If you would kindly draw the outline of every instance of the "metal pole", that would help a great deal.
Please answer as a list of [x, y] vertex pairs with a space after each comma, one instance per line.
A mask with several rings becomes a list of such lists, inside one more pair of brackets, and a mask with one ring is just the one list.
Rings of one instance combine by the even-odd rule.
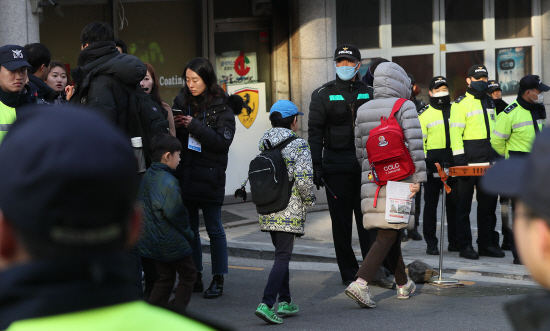
[[[458, 281], [454, 279], [448, 278], [442, 278], [443, 262], [444, 235], [444, 231], [446, 215], [446, 195], [445, 186], [442, 189], [442, 209], [441, 222], [440, 241], [439, 264], [439, 276], [435, 276], [430, 278], [428, 282], [438, 284], [446, 284], [457, 283]], [[443, 164], [444, 170], [448, 175], [449, 171], [449, 164]]]

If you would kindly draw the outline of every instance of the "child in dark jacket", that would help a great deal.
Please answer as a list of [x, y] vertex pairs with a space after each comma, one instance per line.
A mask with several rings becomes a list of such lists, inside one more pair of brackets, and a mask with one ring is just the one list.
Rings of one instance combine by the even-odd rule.
[[[154, 137], [151, 142], [152, 164], [143, 177], [138, 195], [144, 211], [143, 231], [138, 246], [139, 255], [155, 260], [159, 277], [154, 286], [148, 302], [160, 306], [169, 306], [177, 310], [185, 310], [190, 300], [196, 278], [196, 270], [191, 256], [192, 250], [190, 242], [193, 242], [193, 234], [189, 226], [189, 216], [182, 200], [178, 180], [174, 177], [173, 173], [180, 161], [181, 144], [178, 139], [167, 134], [163, 134]], [[178, 272], [179, 282], [176, 289], [175, 299], [168, 302]]]

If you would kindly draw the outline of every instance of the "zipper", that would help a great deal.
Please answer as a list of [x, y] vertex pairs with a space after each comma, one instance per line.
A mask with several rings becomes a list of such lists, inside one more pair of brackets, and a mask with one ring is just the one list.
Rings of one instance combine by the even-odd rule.
[[[260, 157], [261, 157], [267, 160], [272, 164], [273, 170], [273, 178], [275, 182], [275, 183], [279, 183], [278, 182], [276, 178], [276, 169], [271, 159], [268, 158], [264, 156], [260, 155], [257, 156]], [[264, 168], [266, 169], [262, 169], [251, 172], [249, 172], [249, 175], [253, 173], [259, 172], [267, 170], [270, 170], [270, 168]]]

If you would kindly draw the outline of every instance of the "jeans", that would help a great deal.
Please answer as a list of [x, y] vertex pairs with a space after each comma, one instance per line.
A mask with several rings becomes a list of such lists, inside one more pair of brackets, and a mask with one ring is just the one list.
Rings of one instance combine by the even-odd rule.
[[195, 267], [198, 273], [203, 271], [202, 258], [202, 249], [199, 231], [199, 208], [202, 210], [206, 228], [210, 241], [210, 245], [212, 268], [212, 274], [217, 275], [224, 275], [228, 273], [228, 256], [226, 235], [221, 220], [221, 205], [207, 202], [184, 200], [184, 204], [189, 214], [190, 227], [194, 234], [194, 240], [191, 244], [193, 249], [192, 256]]
[[273, 244], [275, 248], [275, 260], [266, 285], [262, 302], [269, 306], [271, 308], [275, 303], [277, 299], [277, 294], [279, 297], [279, 302], [287, 301], [290, 304], [291, 300], [289, 285], [289, 264], [292, 254], [293, 248], [295, 241], [295, 234], [283, 232], [270, 232]]

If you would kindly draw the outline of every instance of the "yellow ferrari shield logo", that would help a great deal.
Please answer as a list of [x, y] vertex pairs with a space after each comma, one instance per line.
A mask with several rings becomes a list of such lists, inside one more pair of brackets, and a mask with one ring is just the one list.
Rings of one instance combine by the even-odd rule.
[[255, 88], [246, 87], [235, 91], [234, 94], [239, 95], [243, 99], [244, 103], [243, 109], [238, 117], [240, 121], [247, 129], [250, 128], [258, 114], [259, 102], [259, 90]]

